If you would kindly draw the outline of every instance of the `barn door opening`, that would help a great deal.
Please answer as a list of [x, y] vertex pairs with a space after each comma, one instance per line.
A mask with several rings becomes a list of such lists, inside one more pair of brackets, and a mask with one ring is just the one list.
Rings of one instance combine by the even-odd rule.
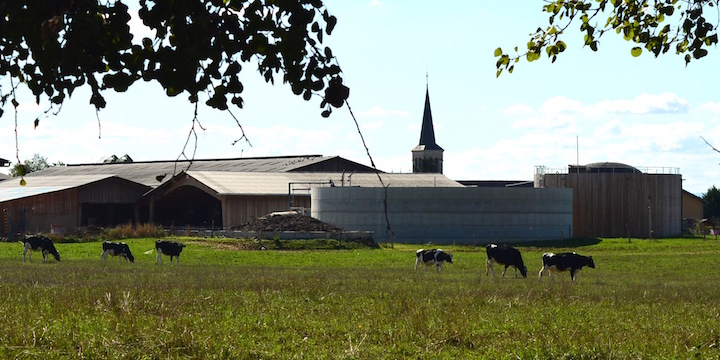
[[134, 223], [135, 213], [135, 208], [134, 204], [111, 204], [89, 203], [81, 203], [81, 226], [115, 226]]
[[223, 228], [221, 201], [193, 186], [180, 186], [156, 201], [154, 207], [154, 217], [153, 222], [164, 227], [183, 227], [188, 226], [198, 228]]

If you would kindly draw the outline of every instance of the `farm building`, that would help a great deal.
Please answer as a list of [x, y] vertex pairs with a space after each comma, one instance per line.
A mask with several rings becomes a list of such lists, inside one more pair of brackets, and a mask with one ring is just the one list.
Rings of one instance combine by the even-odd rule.
[[462, 187], [462, 185], [439, 174], [417, 174], [381, 173], [379, 178], [377, 173], [307, 172], [268, 173], [192, 171], [182, 172], [169, 181], [149, 192], [142, 201], [149, 203], [150, 215], [150, 222], [168, 226], [183, 224], [207, 227], [212, 223], [215, 227], [226, 228], [236, 227], [272, 212], [293, 209], [309, 209], [311, 205], [311, 189], [322, 187], [333, 188], [381, 188], [385, 186], [408, 188], [429, 188]]
[[[212, 201], [198, 201], [207, 197], [196, 187], [162, 187], [173, 190], [160, 196], [160, 192], [155, 192], [146, 200], [145, 195], [159, 186], [172, 180], [173, 184], [179, 182], [179, 177], [172, 176], [190, 168], [194, 171], [207, 172], [205, 179], [220, 178], [222, 174], [232, 172], [258, 175], [265, 174], [290, 174], [284, 180], [299, 182], [308, 182], [306, 174], [321, 173], [332, 173], [324, 177], [328, 180], [356, 182], [362, 172], [376, 174], [373, 168], [336, 156], [307, 155], [303, 156], [175, 161], [129, 162], [67, 165], [51, 167], [25, 176], [26, 185], [20, 186], [18, 178], [0, 182], [0, 207], [3, 211], [2, 233], [47, 232], [52, 228], [65, 229], [88, 225], [111, 226], [129, 223], [146, 223], [151, 221], [151, 206], [158, 205], [158, 209], [153, 209], [153, 217], [162, 221], [178, 221], [175, 225], [206, 226], [223, 217]], [[288, 183], [277, 186], [255, 182], [255, 187], [276, 189], [282, 187], [283, 191], [276, 194], [265, 193], [258, 197], [258, 191], [241, 200], [254, 201], [241, 206], [233, 203], [233, 207], [246, 209], [244, 219], [253, 219], [265, 214], [267, 210], [287, 210], [287, 201], [280, 209], [274, 197], [287, 196]], [[183, 213], [177, 205], [179, 195], [186, 196]], [[300, 197], [297, 201], [297, 207], [310, 203]], [[215, 226], [224, 226], [224, 222], [220, 221]], [[291, 187], [291, 194], [299, 191]]]
[[682, 179], [678, 168], [662, 168], [641, 170], [625, 164], [604, 162], [585, 165], [570, 165], [566, 171], [549, 171], [543, 166], [536, 168], [535, 180], [537, 188], [565, 188], [573, 190], [573, 221], [574, 237], [668, 237], [681, 235], [682, 218]]

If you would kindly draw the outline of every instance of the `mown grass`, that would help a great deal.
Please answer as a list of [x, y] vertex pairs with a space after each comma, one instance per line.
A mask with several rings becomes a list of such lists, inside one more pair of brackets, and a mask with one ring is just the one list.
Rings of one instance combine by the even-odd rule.
[[[38, 253], [31, 262], [23, 263], [21, 244], [0, 242], [0, 358], [174, 359], [178, 358], [279, 359], [298, 358], [357, 359], [440, 358], [528, 359], [633, 358], [720, 358], [720, 272], [717, 267], [720, 241], [686, 239], [648, 240], [607, 239], [559, 247], [548, 244], [520, 247], [529, 270], [529, 279], [515, 279], [510, 269], [505, 278], [485, 276], [483, 247], [442, 246], [454, 254], [454, 264], [446, 264], [442, 273], [413, 269], [416, 246], [397, 244], [391, 248], [311, 251], [236, 251], [215, 242], [187, 240], [179, 265], [154, 265], [155, 255], [142, 253], [153, 248], [153, 239], [129, 239], [137, 262], [100, 261], [100, 243], [56, 244], [63, 261], [43, 263]], [[594, 257], [597, 268], [581, 270], [574, 285], [567, 274], [554, 280], [537, 278], [542, 252], [569, 250]]]

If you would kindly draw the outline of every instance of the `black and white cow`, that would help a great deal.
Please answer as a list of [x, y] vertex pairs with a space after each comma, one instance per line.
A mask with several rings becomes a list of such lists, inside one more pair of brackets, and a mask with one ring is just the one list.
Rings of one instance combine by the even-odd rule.
[[487, 257], [486, 264], [486, 277], [490, 270], [494, 276], [494, 272], [493, 263], [496, 262], [501, 265], [505, 265], [502, 274], [503, 278], [509, 266], [514, 266], [515, 277], [517, 277], [517, 270], [519, 270], [522, 276], [525, 278], [527, 277], [527, 268], [524, 264], [520, 251], [515, 248], [508, 246], [499, 246], [495, 244], [490, 244], [486, 246]]
[[102, 251], [101, 258], [107, 262], [107, 256], [118, 256], [119, 260], [124, 258], [132, 263], [134, 262], [134, 257], [131, 252], [129, 247], [126, 243], [122, 242], [116, 242], [104, 241], [102, 245], [103, 253]]
[[179, 257], [185, 245], [178, 242], [173, 241], [161, 240], [156, 240], [156, 246], [157, 254], [156, 263], [162, 263], [162, 255], [164, 254], [170, 256], [170, 261], [172, 264], [173, 257], [176, 257], [176, 263], [179, 263]]
[[428, 250], [420, 249], [416, 251], [416, 257], [415, 268], [416, 270], [421, 263], [425, 265], [425, 269], [430, 266], [435, 265], [436, 271], [440, 271], [444, 262], [453, 263], [452, 258], [453, 255], [447, 253], [440, 249], [436, 249]]
[[585, 256], [573, 252], [561, 253], [557, 254], [551, 253], [545, 253], [542, 257], [543, 266], [539, 273], [539, 280], [547, 270], [552, 279], [555, 272], [559, 272], [570, 271], [572, 281], [574, 282], [578, 271], [580, 271], [585, 265], [591, 268], [595, 268], [594, 262], [591, 256]]
[[60, 254], [56, 249], [51, 239], [44, 236], [31, 236], [26, 238], [22, 241], [24, 245], [23, 257], [23, 261], [26, 261], [26, 253], [28, 258], [32, 261], [31, 257], [32, 251], [41, 251], [43, 255], [43, 262], [46, 262], [48, 253], [50, 254], [58, 261], [60, 261]]

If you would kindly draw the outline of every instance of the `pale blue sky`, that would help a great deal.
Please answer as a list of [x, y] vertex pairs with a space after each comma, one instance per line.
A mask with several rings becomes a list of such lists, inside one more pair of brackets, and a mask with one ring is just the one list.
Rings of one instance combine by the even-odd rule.
[[[543, 2], [529, 0], [430, 2], [378, 0], [326, 0], [327, 9], [339, 19], [335, 32], [327, 40], [344, 71], [346, 84], [351, 88], [350, 102], [377, 166], [387, 172], [411, 172], [411, 149], [418, 144], [427, 74], [437, 143], [445, 149], [445, 175], [456, 180], [532, 180], [535, 165], [561, 169], [569, 164], [611, 161], [643, 167], [680, 168], [685, 189], [699, 195], [715, 184], [720, 174], [720, 156], [701, 140], [700, 135], [720, 148], [720, 97], [715, 89], [720, 76], [714, 67], [719, 61], [716, 52], [686, 68], [682, 57], [671, 54], [657, 59], [645, 52], [639, 59], [630, 57], [631, 44], [616, 36], [604, 36], [597, 54], [583, 47], [576, 29], [566, 42], [570, 48], [553, 64], [545, 58], [533, 63], [521, 62], [513, 73], [496, 78], [494, 49], [524, 46], [531, 32], [548, 21], [540, 11]], [[135, 161], [176, 159], [180, 154], [194, 113], [185, 94], [169, 100], [157, 84], [136, 84], [126, 93], [107, 96], [108, 107], [99, 113], [100, 129], [87, 92], [76, 92], [57, 117], [42, 118], [40, 128], [33, 130], [32, 122], [41, 111], [27, 94], [23, 98], [19, 120], [20, 160], [28, 159], [37, 152], [53, 161], [72, 163], [98, 162], [109, 156], [129, 154]], [[337, 109], [329, 119], [320, 117], [319, 98], [307, 102], [292, 94], [288, 87], [266, 85], [250, 64], [245, 67], [245, 109], [234, 110], [253, 146], [231, 142], [241, 135], [229, 114], [201, 107], [199, 117], [206, 131], [200, 132], [196, 158], [314, 154], [337, 155], [365, 164], [370, 164], [347, 108]], [[13, 117], [9, 108], [0, 121], [0, 156], [15, 161]]]

